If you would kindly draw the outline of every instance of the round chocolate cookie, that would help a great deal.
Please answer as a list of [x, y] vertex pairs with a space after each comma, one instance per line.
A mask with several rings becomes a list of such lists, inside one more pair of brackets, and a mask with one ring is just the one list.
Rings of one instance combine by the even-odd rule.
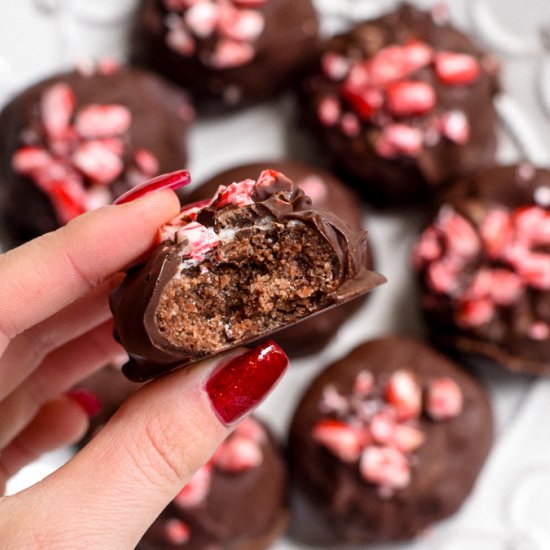
[[303, 81], [301, 89], [302, 107], [306, 121], [328, 155], [333, 165], [372, 202], [379, 205], [404, 205], [430, 197], [447, 179], [461, 176], [492, 163], [496, 145], [495, 128], [496, 116], [492, 101], [497, 90], [495, 61], [487, 56], [466, 36], [447, 23], [441, 12], [427, 13], [405, 4], [396, 11], [372, 21], [361, 23], [346, 34], [331, 39], [325, 46], [319, 61]]
[[[238, 166], [218, 174], [194, 190], [186, 199], [195, 201], [211, 197], [221, 185], [242, 180], [261, 171], [266, 165], [287, 175], [312, 201], [314, 207], [321, 210], [327, 210], [341, 219], [354, 229], [359, 230], [363, 227], [361, 207], [358, 197], [335, 177], [324, 170], [290, 160], [285, 161], [256, 163]], [[367, 298], [363, 297], [322, 313], [287, 330], [283, 330], [276, 335], [276, 341], [287, 353], [295, 357], [315, 353], [325, 347], [348, 317], [357, 311]], [[367, 266], [372, 269], [372, 253], [369, 252]]]
[[211, 548], [218, 550], [261, 550], [269, 547], [275, 538], [284, 531], [287, 521], [286, 499], [287, 487], [287, 476], [282, 456], [272, 436], [263, 425], [249, 416], [220, 447], [209, 462], [197, 472], [188, 484], [162, 513], [137, 546], [137, 550], [203, 550]]
[[447, 349], [491, 358], [508, 369], [550, 375], [550, 171], [526, 164], [491, 168], [457, 183], [450, 189], [434, 219], [421, 236], [413, 253], [413, 264], [419, 275], [422, 287], [422, 305], [434, 343]]
[[479, 383], [463, 370], [425, 344], [412, 339], [394, 336], [364, 343], [351, 352], [348, 356], [332, 365], [318, 377], [300, 402], [291, 425], [289, 451], [292, 479], [311, 511], [319, 516], [315, 524], [323, 533], [302, 533], [308, 525], [297, 526], [297, 535], [312, 538], [321, 536], [324, 543], [332, 547], [339, 542], [365, 543], [407, 539], [421, 532], [435, 522], [455, 512], [470, 492], [491, 446], [492, 436], [492, 419], [489, 398]]
[[0, 114], [0, 211], [10, 243], [15, 245], [57, 228], [83, 212], [107, 204], [132, 187], [154, 176], [180, 168], [186, 163], [186, 131], [193, 112], [184, 94], [153, 74], [130, 68], [121, 68], [103, 63], [89, 73], [73, 72], [52, 77], [33, 86], [16, 96]]
[[200, 106], [224, 110], [269, 97], [280, 91], [292, 81], [306, 62], [313, 58], [317, 50], [317, 18], [310, 0], [206, 0], [199, 2], [191, 0], [143, 0], [137, 18], [134, 34], [133, 56], [135, 61], [159, 72], [185, 87]]

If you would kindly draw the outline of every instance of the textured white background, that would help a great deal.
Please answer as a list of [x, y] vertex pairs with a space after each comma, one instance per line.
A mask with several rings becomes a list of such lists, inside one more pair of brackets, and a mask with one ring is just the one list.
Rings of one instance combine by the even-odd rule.
[[[550, 550], [550, 381], [511, 375], [488, 366], [479, 369], [492, 394], [497, 424], [496, 443], [476, 488], [459, 513], [410, 544], [383, 546], [388, 550]], [[524, 157], [541, 164], [550, 164], [550, 2], [546, 0], [448, 0], [453, 21], [469, 31], [503, 59], [503, 95], [496, 101], [503, 122], [499, 152], [501, 160], [511, 161]], [[22, 87], [57, 70], [69, 67], [80, 57], [116, 56], [123, 59], [126, 51], [126, 37], [137, 0], [0, 0], [0, 104]], [[383, 214], [369, 213], [367, 220], [379, 269], [391, 282], [373, 294], [367, 305], [348, 322], [330, 347], [315, 358], [298, 361], [261, 409], [260, 414], [283, 435], [298, 397], [319, 370], [363, 340], [390, 332], [422, 333], [407, 261], [410, 245], [423, 220], [415, 213]], [[234, 163], [286, 156], [292, 142], [292, 151], [307, 150], [307, 141], [294, 126], [290, 101], [285, 99], [222, 118], [198, 122], [190, 137], [191, 171], [196, 182]], [[344, 29], [352, 20], [375, 16], [398, 3], [391, 0], [315, 0], [323, 15], [323, 31], [329, 33]], [[46, 475], [70, 455], [67, 450], [49, 455], [27, 468], [10, 483], [12, 493]], [[283, 538], [276, 546], [276, 550], [291, 550], [297, 547]], [[426, 0], [415, 3], [429, 7], [435, 2]]]

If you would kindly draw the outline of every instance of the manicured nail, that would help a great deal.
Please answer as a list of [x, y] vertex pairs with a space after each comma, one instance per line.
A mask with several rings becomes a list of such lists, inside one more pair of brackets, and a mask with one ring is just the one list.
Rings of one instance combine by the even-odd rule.
[[76, 388], [65, 394], [68, 398], [79, 404], [89, 417], [93, 417], [97, 415], [101, 410], [101, 405], [97, 396], [92, 392], [88, 390], [84, 389]]
[[281, 348], [274, 342], [269, 341], [231, 360], [216, 370], [206, 383], [206, 389], [216, 413], [222, 422], [227, 425], [233, 423], [259, 405], [282, 375], [288, 366], [288, 358]]
[[131, 189], [116, 199], [113, 203], [117, 205], [127, 203], [137, 199], [149, 193], [165, 189], [169, 189], [176, 190], [187, 185], [191, 182], [190, 173], [186, 170], [182, 170], [170, 173], [161, 175]]

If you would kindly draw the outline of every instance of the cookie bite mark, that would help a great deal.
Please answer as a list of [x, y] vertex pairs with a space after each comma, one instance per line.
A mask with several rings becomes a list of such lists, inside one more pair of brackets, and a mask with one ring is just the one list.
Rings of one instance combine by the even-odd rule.
[[[248, 179], [221, 187], [212, 199], [184, 207], [180, 215], [159, 231], [161, 242], [150, 261], [130, 275], [113, 297], [112, 302], [117, 334], [132, 358], [126, 369], [127, 376], [141, 380], [220, 352], [267, 335], [274, 331], [303, 319], [326, 308], [349, 300], [380, 284], [385, 279], [366, 268], [366, 232], [353, 230], [336, 217], [313, 209], [309, 198], [282, 174], [273, 170], [264, 170], [257, 180]], [[147, 337], [139, 341], [132, 327], [137, 325]]]

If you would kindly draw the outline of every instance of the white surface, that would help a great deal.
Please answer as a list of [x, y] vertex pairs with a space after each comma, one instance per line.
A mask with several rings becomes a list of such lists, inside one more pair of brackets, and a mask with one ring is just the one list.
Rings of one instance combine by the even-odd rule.
[[[550, 380], [535, 381], [528, 377], [516, 376], [487, 367], [481, 371], [492, 395], [497, 422], [497, 436], [494, 448], [472, 495], [456, 516], [437, 525], [427, 534], [411, 544], [384, 546], [388, 549], [436, 550], [550, 550]], [[506, 95], [497, 102], [506, 130], [502, 135], [500, 158], [512, 161], [522, 156], [550, 164], [550, 73], [550, 5], [547, 0], [449, 0], [449, 4], [454, 20], [474, 33], [505, 60], [503, 78]], [[78, 56], [124, 55], [129, 20], [136, 0], [3, 0], [0, 5], [0, 102], [5, 101], [12, 92], [57, 69], [67, 67]], [[410, 244], [423, 219], [418, 214], [368, 214], [368, 224], [379, 270], [391, 281], [372, 295], [367, 305], [347, 323], [333, 343], [319, 356], [296, 363], [259, 412], [282, 435], [298, 398], [319, 370], [363, 340], [390, 332], [419, 333], [421, 329], [408, 262]], [[197, 182], [234, 163], [290, 155], [307, 156], [307, 143], [295, 126], [290, 100], [284, 99], [227, 117], [198, 122], [190, 137], [191, 170]], [[391, 0], [316, 0], [325, 15], [323, 26], [325, 33], [344, 28], [353, 17], [374, 16], [397, 3]], [[24, 470], [8, 486], [12, 493], [40, 479], [69, 457], [66, 450], [48, 455]], [[276, 544], [275, 550], [293, 550], [298, 548], [285, 538]], [[426, 0], [417, 3], [430, 6], [433, 2]]]

